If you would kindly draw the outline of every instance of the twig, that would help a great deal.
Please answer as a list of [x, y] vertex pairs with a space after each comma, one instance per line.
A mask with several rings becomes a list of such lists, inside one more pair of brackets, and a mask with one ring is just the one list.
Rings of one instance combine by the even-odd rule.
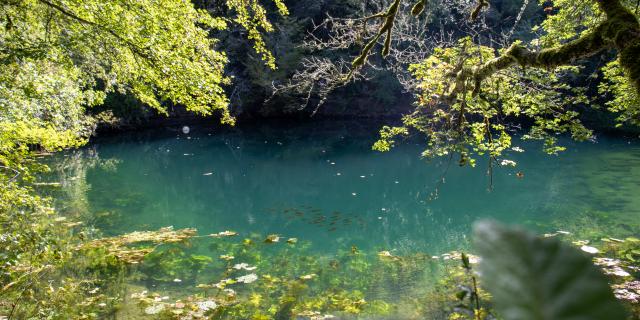
[[524, 13], [529, 3], [529, 0], [524, 0], [522, 6], [510, 31], [506, 37], [506, 41], [508, 41], [512, 36], [518, 24], [521, 20]]
[[11, 179], [10, 177], [9, 182], [13, 182], [21, 173], [17, 170], [13, 168], [5, 166], [0, 165], [0, 169], [1, 168], [13, 171], [15, 174]]

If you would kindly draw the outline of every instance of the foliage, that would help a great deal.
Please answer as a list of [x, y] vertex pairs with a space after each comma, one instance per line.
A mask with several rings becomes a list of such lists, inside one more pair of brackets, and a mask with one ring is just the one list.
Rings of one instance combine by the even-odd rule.
[[[214, 50], [215, 40], [208, 38], [208, 30], [224, 28], [226, 23], [218, 18], [213, 18], [204, 12], [195, 10], [189, 3], [173, 1], [146, 2], [58, 1], [34, 0], [5, 4], [4, 28], [0, 36], [5, 44], [1, 59], [6, 64], [15, 65], [14, 71], [29, 71], [28, 63], [55, 65], [57, 77], [75, 75], [75, 82], [62, 82], [72, 86], [68, 90], [80, 92], [100, 89], [96, 97], [103, 98], [105, 93], [114, 90], [133, 92], [141, 101], [161, 111], [165, 110], [160, 101], [166, 100], [185, 105], [186, 109], [202, 114], [209, 114], [216, 109], [225, 112], [227, 103], [221, 86], [229, 81], [222, 73], [226, 59], [224, 54]], [[43, 76], [41, 85], [33, 88], [47, 88], [56, 91], [56, 83]], [[70, 105], [74, 108], [88, 107], [92, 104], [76, 102]], [[6, 100], [15, 100], [11, 95]]]
[[[274, 30], [272, 25], [267, 19], [267, 13], [263, 6], [256, 0], [252, 0], [248, 2], [237, 0], [227, 0], [226, 3], [229, 8], [237, 13], [234, 21], [247, 30], [249, 39], [254, 41], [254, 47], [257, 53], [261, 55], [263, 61], [272, 69], [276, 68], [274, 55], [267, 49], [266, 44], [262, 37], [262, 31], [271, 32]], [[288, 10], [282, 0], [273, 0], [280, 14], [284, 16], [289, 14]]]
[[1, 231], [0, 238], [1, 255], [0, 278], [0, 314], [19, 319], [40, 318], [62, 319], [75, 318], [95, 318], [113, 308], [120, 291], [117, 285], [123, 274], [119, 263], [101, 253], [100, 249], [77, 252], [74, 247], [83, 238], [82, 233], [75, 233], [79, 224], [59, 217], [51, 207], [49, 201], [33, 195], [31, 189], [17, 186], [14, 182], [0, 188]]
[[407, 134], [409, 129], [424, 133], [428, 139], [428, 147], [422, 155], [429, 158], [456, 153], [461, 154], [460, 165], [475, 164], [472, 154], [487, 155], [494, 159], [502, 156], [511, 146], [511, 130], [504, 120], [510, 118], [516, 118], [520, 121], [530, 120], [533, 124], [524, 138], [545, 140], [545, 151], [552, 153], [563, 150], [556, 143], [555, 133], [569, 132], [575, 139], [584, 140], [591, 136], [591, 132], [582, 125], [576, 111], [567, 110], [567, 106], [584, 101], [585, 97], [578, 91], [575, 96], [567, 97], [566, 93], [570, 89], [562, 72], [576, 71], [576, 68], [561, 68], [553, 72], [539, 69], [522, 70], [514, 67], [492, 75], [483, 82], [481, 94], [475, 96], [467, 92], [459, 92], [450, 105], [444, 105], [438, 102], [438, 98], [446, 96], [452, 85], [449, 75], [463, 69], [495, 58], [494, 50], [488, 47], [474, 45], [470, 38], [463, 38], [455, 48], [436, 48], [433, 55], [420, 64], [412, 65], [410, 69], [418, 80], [421, 93], [418, 97], [416, 110], [403, 118], [403, 127], [390, 131], [384, 128], [381, 132], [381, 139], [373, 148], [384, 152], [393, 138], [399, 134]]
[[481, 270], [483, 284], [491, 293], [497, 308], [501, 315], [507, 319], [625, 319], [625, 313], [612, 293], [605, 277], [592, 263], [588, 257], [554, 238], [541, 238], [520, 230], [506, 228], [491, 222], [479, 222], [474, 229], [474, 245], [482, 257]]
[[[572, 85], [572, 76], [581, 70], [578, 59], [594, 56], [607, 49], [617, 49], [616, 61], [609, 55], [601, 55], [611, 63], [601, 69], [605, 78], [600, 84], [600, 92], [609, 94], [614, 98], [607, 102], [610, 111], [618, 113], [620, 123], [637, 123], [637, 104], [638, 82], [637, 75], [637, 58], [628, 58], [638, 49], [638, 12], [633, 10], [634, 3], [627, 1], [582, 1], [577, 3], [570, 1], [541, 2], [549, 16], [531, 31], [539, 33], [528, 43], [517, 40], [508, 47], [500, 48], [483, 46], [479, 37], [462, 37], [455, 45], [444, 44], [435, 48], [432, 54], [421, 63], [413, 64], [410, 68], [417, 80], [418, 98], [414, 112], [403, 118], [403, 129], [418, 131], [427, 137], [426, 157], [460, 154], [460, 165], [474, 164], [473, 155], [488, 155], [494, 163], [511, 145], [510, 123], [525, 124], [531, 128], [524, 137], [544, 140], [545, 152], [554, 153], [565, 149], [556, 145], [555, 133], [569, 133], [577, 140], [589, 139], [592, 134], [580, 121], [579, 106], [590, 103], [585, 93], [587, 89]], [[388, 150], [392, 138], [387, 129], [382, 129], [380, 141], [373, 148], [382, 151]], [[473, 12], [471, 20], [475, 20], [485, 4], [482, 0]], [[365, 48], [355, 61], [365, 60], [371, 48]]]
[[612, 61], [603, 68], [603, 73], [606, 80], [599, 85], [599, 92], [604, 95], [610, 95], [614, 98], [606, 102], [606, 104], [612, 112], [619, 114], [617, 127], [627, 123], [634, 125], [640, 125], [640, 95], [627, 80], [622, 69], [621, 69], [618, 61]]
[[605, 241], [606, 246], [602, 249], [606, 252], [610, 253], [614, 258], [619, 258], [628, 263], [637, 263], [640, 259], [640, 239], [632, 237], [629, 237], [623, 240], [612, 238], [604, 238], [603, 241]]
[[[444, 278], [439, 278], [437, 286], [429, 284], [436, 278], [424, 271], [427, 266], [433, 271], [440, 270], [442, 266], [431, 257], [423, 254], [401, 256], [361, 251], [356, 248], [327, 256], [315, 254], [309, 251], [310, 243], [291, 241], [265, 242], [265, 236], [251, 235], [248, 239], [216, 234], [215, 236], [195, 238], [191, 247], [185, 248], [178, 245], [172, 245], [148, 255], [142, 265], [140, 281], [159, 290], [157, 294], [137, 291], [133, 294], [147, 314], [157, 311], [168, 318], [177, 318], [190, 314], [208, 315], [215, 319], [319, 319], [328, 318], [332, 315], [347, 318], [368, 318], [373, 317], [392, 318], [422, 315], [442, 314], [442, 304], [426, 308], [422, 305], [430, 299], [448, 301], [449, 297], [454, 298], [455, 287], [451, 285], [454, 281], [443, 281], [449, 277], [447, 270]], [[402, 299], [391, 294], [401, 287], [406, 295]], [[216, 306], [208, 310], [200, 310], [199, 305], [205, 302]], [[451, 277], [459, 277], [457, 266], [451, 269]], [[153, 298], [168, 295], [166, 299]]]
[[[128, 264], [136, 264], [142, 261], [149, 253], [153, 252], [153, 247], [149, 247], [149, 243], [157, 245], [167, 243], [173, 243], [186, 241], [195, 235], [196, 229], [183, 229], [174, 231], [170, 226], [156, 231], [135, 232], [115, 237], [97, 239], [82, 245], [79, 249], [94, 248], [103, 248], [111, 255]], [[146, 245], [141, 248], [129, 248], [133, 245], [139, 245]]]
[[[50, 129], [59, 131], [60, 136], [86, 138], [92, 131], [97, 119], [86, 115], [86, 110], [103, 102], [106, 94], [114, 91], [132, 94], [143, 103], [162, 113], [167, 113], [167, 103], [182, 105], [188, 110], [201, 115], [209, 115], [220, 111], [223, 122], [233, 123], [224, 88], [231, 80], [223, 72], [228, 57], [218, 47], [218, 40], [209, 36], [212, 32], [226, 28], [230, 22], [246, 28], [257, 52], [261, 54], [269, 68], [275, 68], [274, 59], [266, 48], [261, 32], [268, 32], [274, 29], [266, 18], [265, 9], [257, 2], [228, 1], [227, 6], [235, 13], [228, 17], [213, 17], [204, 10], [196, 10], [190, 2], [172, 0], [156, 1], [64, 1], [30, 0], [26, 1], [10, 1], [2, 4], [3, 13], [0, 17], [0, 41], [3, 45], [0, 55], [1, 71], [0, 106], [3, 131], [11, 131], [10, 123], [40, 130]], [[280, 0], [275, 0], [280, 14], [287, 14], [287, 9]]]
[[[578, 35], [582, 35], [602, 21], [602, 12], [595, 3], [587, 1], [576, 2], [563, 0], [555, 0], [550, 5], [554, 10], [554, 14], [547, 17], [540, 26], [536, 27], [534, 31], [543, 30], [547, 33], [540, 37], [539, 42], [544, 48], [558, 45], [567, 40], [571, 40]], [[617, 126], [627, 123], [634, 125], [638, 125], [638, 107], [640, 103], [637, 92], [623, 71], [618, 60], [612, 60], [601, 68], [602, 78], [598, 86], [598, 92], [606, 97], [606, 104], [611, 112], [619, 114]], [[637, 4], [632, 1], [622, 1], [627, 8], [632, 8]], [[635, 10], [636, 16], [639, 11]]]
[[[481, 257], [454, 252], [432, 257], [421, 254], [399, 256], [388, 251], [366, 252], [354, 249], [327, 256], [309, 253], [307, 242], [264, 242], [265, 237], [256, 234], [246, 238], [233, 238], [234, 232], [225, 232], [206, 237], [194, 238], [193, 247], [184, 248], [179, 245], [171, 245], [148, 256], [142, 265], [140, 278], [146, 286], [156, 288], [159, 292], [136, 291], [132, 295], [148, 316], [172, 319], [187, 316], [209, 316], [215, 319], [329, 319], [333, 316], [350, 319], [386, 318], [473, 319], [560, 319], [583, 315], [585, 319], [599, 319], [597, 310], [607, 310], [607, 319], [622, 319], [624, 314], [613, 296], [611, 288], [601, 273], [584, 254], [555, 238], [540, 238], [529, 233], [488, 224], [477, 228], [476, 243]], [[619, 299], [636, 299], [633, 293], [635, 281], [617, 282], [613, 286]], [[599, 256], [595, 262], [607, 275], [619, 277], [610, 273], [612, 259]], [[481, 261], [480, 280], [476, 277], [475, 265]], [[398, 288], [402, 288], [402, 297], [395, 297]], [[632, 238], [624, 247], [636, 245]], [[516, 316], [509, 312], [514, 309], [521, 313]], [[610, 255], [609, 249], [603, 249], [603, 255]]]

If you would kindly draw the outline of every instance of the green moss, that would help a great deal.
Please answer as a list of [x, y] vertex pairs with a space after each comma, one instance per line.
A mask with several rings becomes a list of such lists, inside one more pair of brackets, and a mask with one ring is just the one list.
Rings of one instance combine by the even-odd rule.
[[640, 39], [636, 39], [635, 42], [625, 48], [619, 55], [620, 63], [624, 70], [627, 77], [631, 80], [635, 87], [638, 92], [640, 92]]

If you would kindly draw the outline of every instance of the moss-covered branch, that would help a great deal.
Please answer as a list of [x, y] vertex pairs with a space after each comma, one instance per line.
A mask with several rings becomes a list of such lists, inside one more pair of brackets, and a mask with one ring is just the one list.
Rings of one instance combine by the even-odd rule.
[[474, 95], [479, 93], [482, 81], [499, 71], [515, 65], [526, 67], [544, 68], [548, 69], [559, 66], [573, 64], [577, 59], [589, 57], [607, 49], [615, 49], [618, 53], [618, 57], [626, 75], [640, 93], [640, 25], [634, 14], [623, 6], [618, 0], [593, 0], [598, 3], [600, 8], [605, 13], [605, 20], [592, 30], [577, 39], [556, 47], [537, 51], [531, 51], [518, 42], [514, 43], [498, 57], [478, 66], [463, 68], [457, 72], [455, 82], [449, 94], [451, 99], [468, 88], [467, 81], [472, 82]]
[[386, 55], [389, 53], [391, 37], [391, 32], [400, 4], [400, 0], [395, 0], [387, 9], [384, 13], [382, 12], [371, 16], [367, 18], [384, 18], [384, 20], [375, 36], [370, 39], [363, 49], [361, 53], [352, 63], [353, 68], [357, 68], [363, 65], [371, 50], [382, 36], [386, 34], [384, 46], [382, 53]]

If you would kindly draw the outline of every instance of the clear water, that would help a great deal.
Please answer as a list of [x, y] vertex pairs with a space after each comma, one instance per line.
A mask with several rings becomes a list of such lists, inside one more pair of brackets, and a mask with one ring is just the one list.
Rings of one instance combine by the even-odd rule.
[[562, 140], [569, 150], [557, 156], [542, 154], [539, 142], [517, 142], [525, 153], [510, 152], [505, 158], [517, 161], [517, 167], [498, 167], [493, 170], [493, 190], [489, 191], [490, 181], [485, 160], [479, 159], [477, 168], [459, 167], [456, 160], [440, 159], [429, 161], [420, 158], [421, 148], [419, 139], [409, 140], [387, 153], [372, 152], [371, 145], [377, 135], [378, 125], [331, 121], [300, 124], [273, 124], [215, 131], [200, 127], [191, 128], [190, 134], [185, 135], [177, 128], [98, 139], [80, 155], [68, 154], [62, 158], [76, 157], [76, 162], [101, 160], [108, 164], [90, 166], [83, 172], [88, 186], [84, 200], [94, 215], [92, 222], [108, 235], [140, 230], [172, 226], [177, 228], [194, 227], [204, 234], [230, 230], [243, 234], [277, 234], [311, 241], [315, 250], [328, 252], [353, 246], [405, 253], [418, 251], [437, 254], [465, 246], [473, 221], [484, 218], [525, 225], [539, 232], [550, 232], [560, 228], [575, 232], [584, 232], [599, 225], [613, 233], [634, 233], [633, 223], [640, 221], [640, 144], [629, 139], [601, 137], [595, 142], [578, 143]]
[[[154, 230], [162, 227], [195, 228], [203, 235], [229, 230], [240, 233], [235, 245], [204, 237], [189, 251], [214, 259], [205, 266], [165, 262], [170, 258], [161, 257], [140, 268], [144, 276], [136, 284], [171, 296], [192, 294], [197, 283], [214, 283], [224, 278], [244, 275], [242, 270], [229, 272], [230, 264], [244, 262], [256, 267], [258, 276], [273, 275], [294, 281], [304, 274], [319, 274], [318, 279], [299, 297], [300, 301], [316, 301], [341, 290], [362, 296], [367, 301], [381, 301], [395, 305], [384, 317], [348, 315], [340, 318], [383, 319], [445, 319], [447, 315], [423, 309], [438, 298], [428, 295], [428, 288], [438, 282], [438, 267], [422, 258], [462, 249], [467, 251], [473, 222], [485, 218], [521, 225], [540, 233], [570, 231], [576, 239], [598, 239], [603, 236], [625, 237], [640, 234], [640, 143], [629, 138], [600, 136], [595, 142], [576, 143], [561, 138], [568, 151], [556, 156], [542, 154], [540, 143], [519, 141], [515, 144], [527, 152], [510, 152], [504, 157], [517, 162], [517, 167], [495, 167], [492, 176], [487, 176], [487, 159], [478, 159], [477, 168], [459, 167], [456, 159], [421, 160], [421, 137], [411, 137], [386, 154], [370, 150], [381, 125], [349, 121], [327, 121], [296, 124], [277, 123], [216, 130], [193, 126], [189, 135], [173, 128], [95, 139], [91, 145], [81, 150], [59, 155], [53, 161], [55, 177], [63, 182], [58, 204], [66, 213], [80, 218], [109, 236], [139, 230]], [[262, 295], [265, 309], [281, 300], [283, 293], [259, 281], [249, 286], [233, 285], [240, 296]], [[299, 246], [265, 244], [260, 240], [271, 234], [300, 239]], [[379, 251], [390, 251], [392, 255], [412, 258], [386, 261], [378, 256]], [[242, 248], [242, 238], [258, 239], [250, 252]], [[233, 253], [236, 259], [229, 263], [218, 258], [224, 253]], [[169, 250], [170, 257], [186, 257]], [[350, 254], [353, 246], [362, 254]], [[133, 319], [137, 316], [123, 315], [123, 319]]]

